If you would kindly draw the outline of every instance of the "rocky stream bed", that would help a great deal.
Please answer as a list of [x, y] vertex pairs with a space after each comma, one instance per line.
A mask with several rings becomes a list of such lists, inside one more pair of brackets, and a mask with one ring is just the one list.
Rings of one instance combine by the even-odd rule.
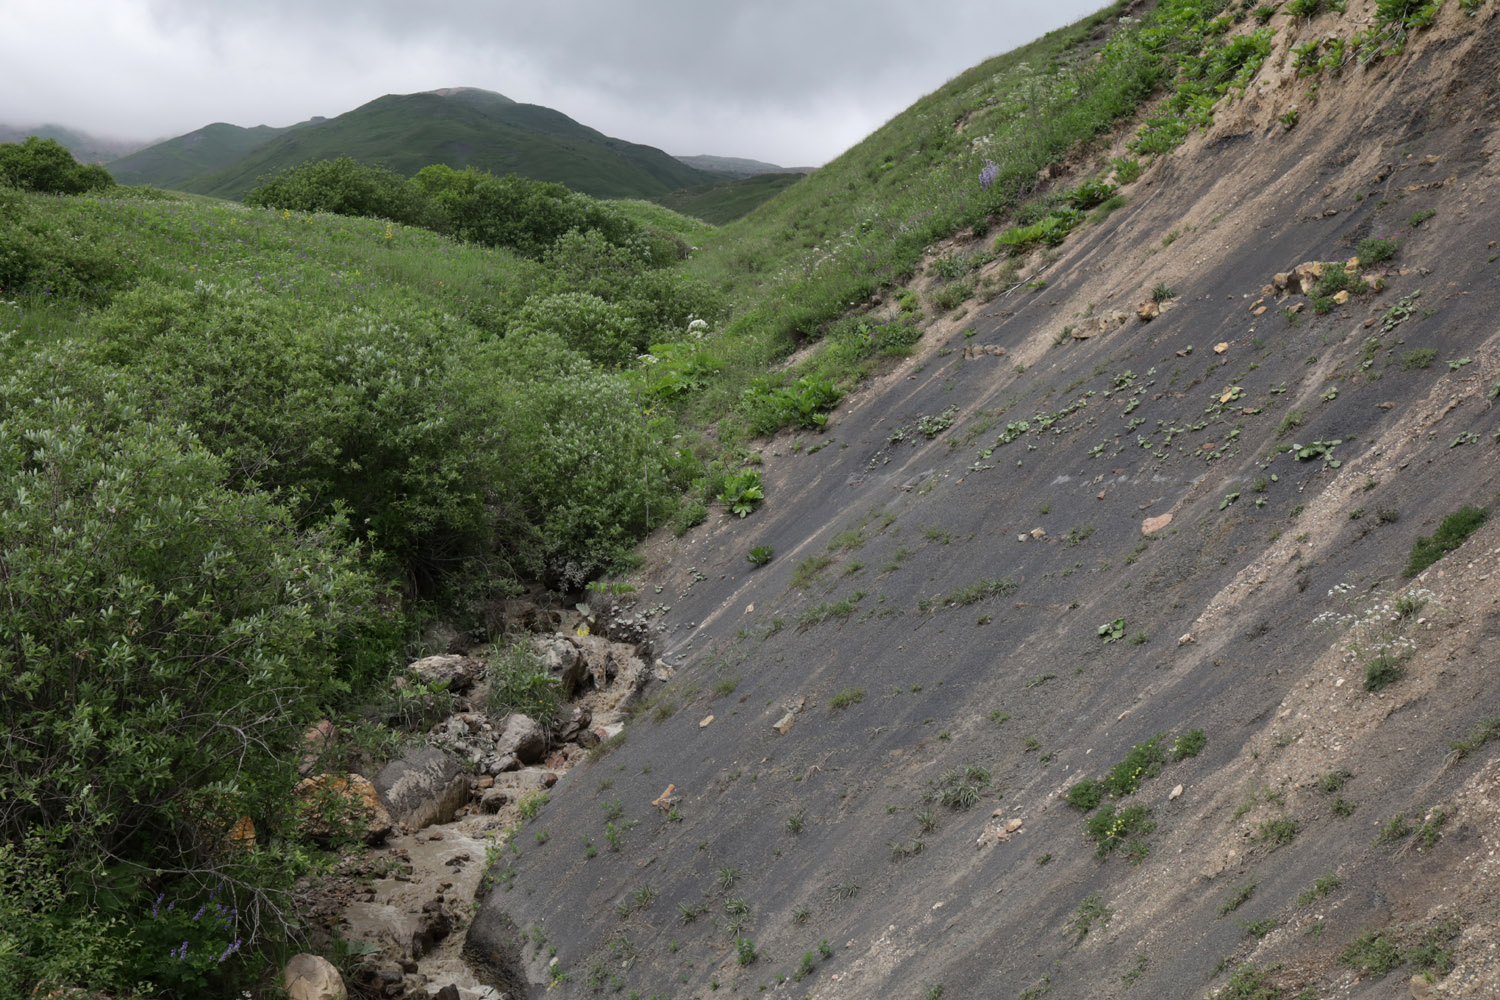
[[520, 713], [489, 714], [488, 647], [423, 658], [410, 664], [407, 681], [439, 687], [452, 695], [451, 713], [428, 729], [426, 737], [369, 774], [315, 773], [318, 750], [339, 740], [333, 725], [325, 722], [309, 734], [310, 750], [298, 794], [311, 803], [334, 802], [363, 834], [364, 848], [349, 851], [331, 875], [301, 886], [315, 951], [345, 956], [343, 977], [330, 962], [304, 954], [293, 961], [284, 977], [292, 1000], [337, 1000], [341, 990], [351, 997], [439, 997], [443, 1000], [500, 1000], [504, 992], [480, 981], [462, 956], [465, 930], [487, 872], [507, 852], [524, 816], [589, 751], [623, 731], [627, 709], [649, 679], [669, 668], [651, 665], [643, 628], [615, 628], [609, 633], [630, 642], [589, 634], [586, 620], [570, 612], [551, 611], [544, 620], [551, 630], [532, 633], [527, 639], [558, 683], [564, 702], [551, 727]]

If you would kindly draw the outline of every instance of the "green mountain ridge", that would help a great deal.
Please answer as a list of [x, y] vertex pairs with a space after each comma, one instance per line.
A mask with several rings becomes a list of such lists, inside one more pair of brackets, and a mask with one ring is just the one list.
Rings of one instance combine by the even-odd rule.
[[213, 125], [109, 164], [120, 182], [151, 184], [237, 200], [254, 187], [258, 179], [302, 163], [345, 156], [409, 176], [433, 163], [558, 182], [595, 197], [648, 197], [721, 179], [719, 175], [691, 167], [652, 147], [608, 136], [551, 108], [515, 102], [504, 95], [475, 88], [449, 88], [437, 91], [380, 97], [332, 119], [311, 121], [285, 130]]
[[746, 158], [700, 154], [691, 156], [679, 155], [674, 157], [680, 161], [695, 168], [725, 174], [737, 178], [745, 178], [766, 174], [803, 174], [812, 172], [813, 167], [784, 167], [772, 163]]

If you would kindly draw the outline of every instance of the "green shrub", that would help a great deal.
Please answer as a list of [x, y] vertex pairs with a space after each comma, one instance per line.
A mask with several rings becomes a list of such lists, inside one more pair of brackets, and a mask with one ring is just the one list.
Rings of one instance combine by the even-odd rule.
[[761, 505], [764, 498], [764, 491], [759, 471], [752, 469], [744, 469], [725, 477], [723, 490], [716, 495], [717, 501], [726, 505], [730, 512], [741, 518], [746, 517]]
[[507, 337], [521, 339], [542, 334], [553, 334], [570, 348], [606, 368], [616, 368], [631, 365], [646, 346], [638, 321], [622, 306], [586, 292], [560, 292], [547, 295], [532, 296], [519, 311]]
[[[28, 372], [8, 379], [0, 393], [0, 536], [5, 538], [5, 573], [0, 576], [0, 635], [7, 636], [7, 669], [0, 672], [0, 730], [26, 738], [0, 741], [0, 893], [0, 913], [27, 909], [27, 922], [53, 931], [31, 942], [19, 975], [44, 975], [62, 959], [79, 963], [68, 983], [120, 973], [116, 989], [148, 977], [128, 936], [147, 929], [102, 914], [142, 917], [159, 891], [193, 895], [192, 885], [233, 884], [232, 901], [269, 943], [282, 933], [264, 894], [289, 891], [303, 864], [289, 838], [288, 792], [297, 779], [294, 749], [307, 726], [348, 691], [389, 670], [400, 623], [335, 523], [300, 520], [265, 492], [226, 489], [227, 467], [173, 421], [149, 421], [119, 393], [85, 401], [38, 389], [42, 379]], [[261, 850], [225, 850], [231, 828], [244, 816], [254, 817]], [[65, 872], [61, 882], [22, 884], [24, 872]], [[4, 917], [0, 944], [32, 933]], [[106, 955], [100, 939], [116, 941], [117, 956]]]
[[1270, 844], [1272, 850], [1289, 843], [1295, 839], [1300, 829], [1299, 825], [1296, 820], [1288, 817], [1281, 817], [1263, 821], [1257, 829], [1255, 839]]
[[785, 427], [793, 426], [809, 429], [820, 429], [827, 425], [828, 414], [837, 404], [844, 394], [831, 381], [808, 375], [799, 378], [789, 386], [777, 387], [768, 380], [759, 380], [745, 393], [744, 402], [750, 428], [756, 435], [769, 435]]
[[1063, 798], [1071, 805], [1087, 813], [1097, 807], [1103, 797], [1105, 790], [1103, 783], [1087, 779], [1083, 779], [1069, 787]]
[[1111, 852], [1126, 843], [1127, 839], [1138, 840], [1154, 831], [1156, 825], [1149, 807], [1139, 804], [1128, 806], [1117, 813], [1113, 804], [1107, 804], [1085, 820], [1085, 834], [1096, 843], [1096, 857], [1103, 859]]
[[928, 794], [928, 800], [948, 807], [956, 811], [967, 809], [978, 803], [980, 796], [993, 780], [990, 771], [980, 764], [971, 763], [963, 767], [946, 770], [936, 781]]
[[380, 218], [411, 225], [430, 225], [435, 222], [426, 197], [403, 177], [386, 169], [361, 164], [347, 157], [301, 164], [259, 181], [244, 197], [243, 202], [250, 206], [312, 213], [323, 212], [342, 215]]
[[0, 184], [38, 193], [73, 195], [112, 187], [115, 183], [109, 172], [97, 164], [85, 165], [79, 164], [68, 149], [56, 140], [30, 136], [20, 143], [0, 143]]
[[1139, 178], [1144, 168], [1138, 159], [1126, 157], [1115, 157], [1110, 160], [1116, 181], [1120, 184], [1128, 184]]
[[0, 295], [30, 294], [51, 299], [74, 299], [93, 304], [106, 301], [125, 280], [125, 270], [116, 258], [92, 239], [83, 239], [34, 210], [24, 196], [0, 186]]
[[1113, 797], [1123, 797], [1136, 791], [1143, 780], [1159, 774], [1166, 760], [1166, 754], [1161, 746], [1165, 735], [1159, 734], [1149, 740], [1132, 748], [1125, 758], [1112, 767], [1101, 782]]
[[675, 535], [681, 537], [686, 534], [688, 530], [707, 520], [708, 508], [702, 501], [690, 497], [680, 505], [670, 522]]
[[630, 248], [640, 258], [648, 257], [640, 226], [610, 206], [559, 184], [533, 180], [514, 175], [500, 177], [472, 168], [458, 170], [436, 163], [419, 171], [410, 184], [438, 210], [442, 230], [468, 241], [511, 248], [525, 256], [539, 258], [569, 231], [595, 232], [612, 245]]
[[1400, 241], [1395, 237], [1369, 237], [1362, 240], [1355, 248], [1355, 254], [1358, 258], [1362, 266], [1367, 267], [1383, 263], [1395, 257], [1400, 248]]
[[1403, 574], [1407, 578], [1414, 577], [1447, 553], [1457, 548], [1488, 519], [1488, 510], [1470, 505], [1466, 506], [1444, 518], [1436, 532], [1431, 536], [1421, 536], [1415, 541]]

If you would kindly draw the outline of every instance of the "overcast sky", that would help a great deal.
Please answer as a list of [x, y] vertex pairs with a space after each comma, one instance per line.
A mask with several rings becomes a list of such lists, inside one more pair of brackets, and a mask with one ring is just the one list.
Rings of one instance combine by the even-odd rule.
[[165, 138], [215, 122], [285, 126], [318, 115], [332, 117], [382, 95], [467, 85], [498, 91], [516, 100], [551, 107], [605, 133], [682, 155], [704, 153], [756, 158], [790, 166], [819, 165], [851, 146], [905, 107], [966, 68], [1102, 7], [1103, 0], [758, 0], [113, 0], [0, 0], [0, 123], [29, 126], [50, 122], [118, 138]]

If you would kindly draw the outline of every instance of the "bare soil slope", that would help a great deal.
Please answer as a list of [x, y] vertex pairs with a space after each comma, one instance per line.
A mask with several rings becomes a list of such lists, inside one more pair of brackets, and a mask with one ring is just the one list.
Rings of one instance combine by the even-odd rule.
[[[1471, 19], [1451, 2], [1400, 58], [1324, 80], [1315, 104], [1291, 67], [1290, 47], [1370, 12], [1357, 4], [1282, 32], [1250, 95], [1124, 190], [1129, 204], [1030, 266], [1046, 287], [1018, 289], [930, 332], [923, 352], [846, 404], [824, 434], [781, 437], [765, 447], [766, 505], [744, 522], [726, 518], [652, 547], [641, 604], [667, 606], [657, 654], [676, 671], [611, 752], [565, 776], [470, 928], [467, 953], [504, 982], [559, 996], [758, 997], [1259, 997], [1500, 996], [1500, 740], [1484, 742], [1484, 721], [1500, 716], [1500, 518], [1410, 582], [1400, 575], [1414, 541], [1464, 504], [1494, 505], [1500, 485], [1500, 272], [1494, 156], [1500, 146], [1500, 10], [1490, 3]], [[1099, 779], [1158, 733], [1165, 751], [1196, 729], [1207, 738], [1200, 754], [1145, 767], [1134, 793], [1102, 800], [1101, 849], [1063, 793], [1081, 779]], [[1294, 272], [1305, 261], [1343, 267], [1363, 238], [1390, 235], [1401, 245], [1391, 262], [1353, 268], [1386, 284], [1318, 316]], [[1365, 670], [1384, 654], [1400, 677], [1369, 692]], [[1165, 306], [1148, 322], [1136, 314], [1157, 288]], [[755, 570], [744, 555], [771, 545], [775, 560]]]

